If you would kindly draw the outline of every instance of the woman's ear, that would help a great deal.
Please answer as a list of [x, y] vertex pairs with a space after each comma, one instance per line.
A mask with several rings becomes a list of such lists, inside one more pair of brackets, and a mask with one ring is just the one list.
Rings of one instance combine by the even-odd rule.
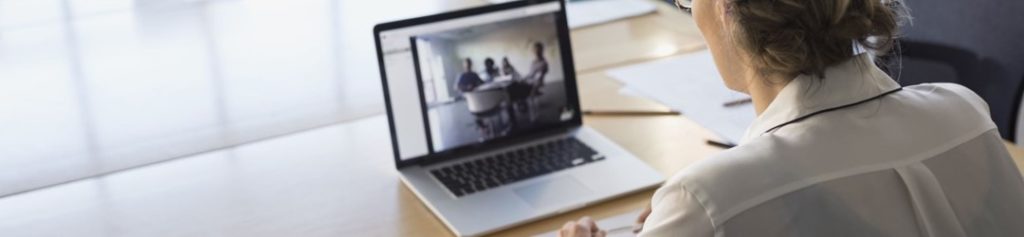
[[726, 38], [731, 40], [734, 33], [736, 29], [736, 23], [732, 20], [732, 16], [733, 4], [730, 2], [734, 0], [715, 0], [713, 8], [714, 8], [715, 18], [722, 30], [726, 34], [722, 34], [727, 37]]
[[724, 44], [723, 50], [727, 53], [735, 55], [729, 55], [731, 57], [736, 56], [737, 50], [735, 50], [737, 45], [735, 41], [736, 39], [737, 25], [730, 13], [731, 5], [729, 2], [734, 0], [713, 0], [711, 8], [713, 9], [712, 14], [714, 14], [713, 18], [718, 29], [716, 31], [717, 37], [721, 44]]

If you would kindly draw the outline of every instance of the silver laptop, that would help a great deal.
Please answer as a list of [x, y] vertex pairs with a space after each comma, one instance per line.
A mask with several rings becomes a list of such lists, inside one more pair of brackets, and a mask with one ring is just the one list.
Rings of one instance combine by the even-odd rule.
[[376, 25], [374, 31], [396, 166], [404, 183], [458, 236], [482, 235], [584, 206], [660, 184], [664, 179], [657, 172], [616, 144], [582, 123], [564, 4], [558, 0], [527, 0], [482, 7]]

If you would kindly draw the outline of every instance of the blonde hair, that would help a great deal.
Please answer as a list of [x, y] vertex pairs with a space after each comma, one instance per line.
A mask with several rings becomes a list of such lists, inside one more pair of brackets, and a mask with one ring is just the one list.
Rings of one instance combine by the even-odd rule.
[[857, 45], [877, 55], [881, 55], [890, 50], [897, 36], [899, 27], [908, 17], [905, 8], [900, 0], [727, 0], [728, 15], [738, 23], [734, 38], [735, 42], [744, 50], [751, 54], [753, 66], [762, 74], [805, 74], [823, 77], [825, 68], [848, 59], [854, 55]]

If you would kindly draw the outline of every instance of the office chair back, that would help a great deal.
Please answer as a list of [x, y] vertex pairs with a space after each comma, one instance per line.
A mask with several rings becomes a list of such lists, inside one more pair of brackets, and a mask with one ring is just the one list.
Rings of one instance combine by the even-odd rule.
[[[1017, 146], [1024, 147], [1024, 83], [1021, 83], [1021, 87], [1020, 85], [1017, 92], [1016, 110], [1017, 109], [1014, 113], [1017, 116], [1014, 130], [1016, 141]], [[1024, 82], [1024, 77], [1022, 77], [1021, 81]]]
[[966, 86], [981, 96], [989, 105], [992, 117], [1004, 139], [1015, 140], [1020, 102], [1019, 90], [1024, 73], [1024, 27], [1019, 26], [1024, 20], [1024, 1], [1014, 0], [977, 0], [973, 1], [951, 0], [905, 0], [913, 18], [912, 23], [904, 28], [901, 46], [903, 50], [903, 66], [901, 70], [890, 67], [890, 73], [904, 85], [908, 85], [926, 82], [954, 82]]

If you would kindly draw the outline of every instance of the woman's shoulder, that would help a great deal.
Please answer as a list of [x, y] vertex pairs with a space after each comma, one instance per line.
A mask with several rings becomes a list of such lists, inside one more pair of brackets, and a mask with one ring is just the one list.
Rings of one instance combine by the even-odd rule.
[[879, 103], [821, 115], [775, 132], [759, 136], [740, 145], [689, 165], [667, 181], [667, 184], [684, 189], [701, 203], [715, 222], [722, 222], [745, 209], [796, 190], [832, 179], [855, 175], [867, 171], [854, 169], [858, 167], [882, 167], [898, 159], [908, 159], [916, 152], [962, 137], [972, 137], [971, 131], [985, 131], [995, 128], [988, 116], [986, 103], [970, 90], [962, 86], [948, 83], [933, 83], [905, 87], [904, 92], [898, 93], [895, 100], [885, 100]]
[[980, 96], [970, 89], [962, 85], [953, 83], [923, 83], [916, 85], [908, 86], [903, 88], [920, 96], [916, 97], [929, 104], [944, 104], [948, 105], [949, 102], [965, 102], [981, 114], [987, 117], [989, 116], [989, 108], [987, 103]]

